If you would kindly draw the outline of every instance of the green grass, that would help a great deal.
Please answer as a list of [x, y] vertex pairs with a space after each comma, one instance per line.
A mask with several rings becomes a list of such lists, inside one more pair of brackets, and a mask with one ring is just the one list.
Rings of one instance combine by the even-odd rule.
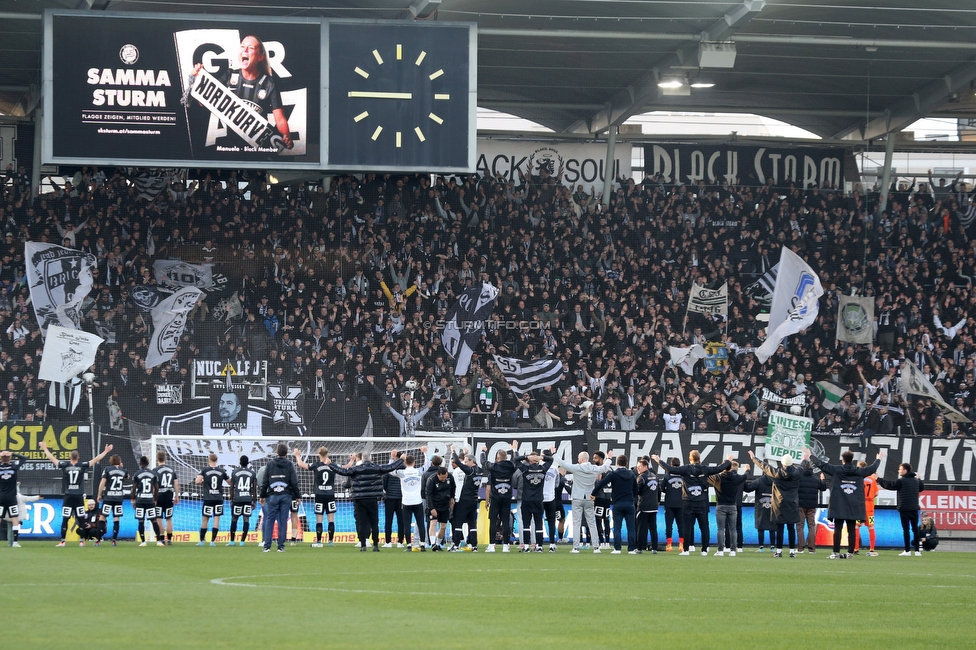
[[4, 639], [19, 641], [6, 647], [66, 648], [80, 643], [88, 647], [345, 647], [584, 648], [625, 647], [817, 648], [872, 647], [951, 648], [972, 647], [976, 594], [976, 554], [930, 552], [919, 558], [897, 558], [897, 551], [884, 551], [879, 558], [827, 561], [825, 552], [778, 560], [749, 548], [737, 558], [677, 557], [674, 552], [640, 556], [572, 555], [562, 545], [557, 554], [406, 554], [395, 549], [360, 554], [348, 544], [331, 548], [288, 547], [286, 554], [261, 554], [257, 548], [137, 547], [130, 541], [116, 546], [55, 548], [51, 542], [25, 542], [21, 550], [0, 545], [0, 603]]

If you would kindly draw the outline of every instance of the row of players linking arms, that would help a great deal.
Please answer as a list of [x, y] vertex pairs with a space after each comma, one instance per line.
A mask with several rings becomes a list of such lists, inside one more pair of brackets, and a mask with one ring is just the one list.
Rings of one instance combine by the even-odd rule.
[[[737, 539], [737, 499], [742, 490], [756, 492], [756, 528], [769, 531], [773, 557], [781, 557], [788, 539], [790, 557], [797, 557], [797, 524], [802, 523], [801, 492], [825, 490], [824, 473], [832, 477], [828, 517], [834, 522], [833, 559], [852, 556], [857, 538], [855, 523], [873, 521], [873, 497], [869, 519], [864, 479], [875, 476], [884, 452], [871, 465], [853, 463], [853, 452], [845, 452], [838, 466], [804, 452], [799, 468], [786, 454], [774, 466], [748, 453], [762, 475], [750, 480], [748, 463], [740, 468], [731, 455], [719, 466], [702, 466], [698, 450], [692, 450], [685, 466], [676, 457], [663, 464], [658, 456], [642, 457], [631, 470], [626, 456], [600, 452], [579, 454], [577, 464], [554, 458], [555, 448], [517, 456], [518, 440], [509, 451], [498, 450], [493, 463], [487, 459], [487, 446], [482, 446], [480, 468], [473, 452], [451, 448], [451, 470], [438, 455], [427, 459], [426, 447], [419, 448], [425, 459], [419, 468], [415, 456], [392, 451], [390, 464], [377, 465], [354, 453], [341, 467], [331, 461], [327, 447], [318, 449], [318, 459], [307, 463], [297, 448], [291, 463], [286, 445], [278, 444], [275, 457], [256, 472], [245, 455], [229, 474], [212, 454], [194, 482], [204, 488], [199, 545], [204, 545], [207, 528], [213, 518], [210, 546], [214, 546], [224, 506], [223, 484], [231, 486], [230, 545], [244, 545], [253, 510], [259, 499], [263, 510], [264, 551], [270, 551], [274, 526], [285, 532], [290, 514], [296, 531], [300, 497], [296, 467], [314, 473], [314, 509], [317, 533], [312, 547], [322, 547], [324, 519], [328, 521], [328, 542], [331, 547], [335, 532], [335, 476], [349, 477], [360, 550], [364, 552], [371, 537], [373, 551], [379, 552], [378, 502], [398, 502], [398, 530], [409, 551], [444, 550], [448, 524], [452, 527], [452, 552], [478, 550], [477, 527], [482, 483], [486, 481], [490, 540], [508, 542], [512, 536], [513, 482], [521, 471], [519, 502], [523, 552], [543, 551], [543, 515], [547, 521], [551, 552], [555, 552], [557, 522], [564, 517], [561, 468], [572, 475], [571, 502], [574, 529], [572, 553], [580, 553], [582, 528], [609, 536], [609, 526], [598, 526], [608, 504], [613, 512], [613, 554], [622, 553], [624, 526], [628, 554], [658, 551], [657, 513], [664, 497], [668, 549], [676, 523], [683, 556], [694, 552], [695, 524], [699, 527], [703, 556], [709, 552], [709, 487], [717, 493], [718, 555], [734, 555], [742, 540]], [[173, 508], [179, 501], [179, 482], [164, 450], [157, 452], [157, 466], [150, 469], [148, 458], [142, 456], [128, 496], [122, 486], [130, 477], [115, 454], [100, 478], [96, 502], [84, 499], [83, 472], [112, 452], [112, 444], [89, 462], [81, 462], [76, 451], [69, 461], [58, 461], [42, 442], [42, 449], [63, 473], [64, 499], [60, 546], [64, 545], [70, 517], [75, 516], [82, 545], [90, 538], [98, 545], [106, 532], [107, 518], [113, 517], [112, 545], [116, 545], [125, 498], [131, 498], [142, 547], [145, 543], [145, 521], [151, 521], [160, 547], [172, 543]], [[900, 464], [897, 479], [876, 478], [879, 486], [896, 491], [906, 545], [902, 555], [919, 554], [918, 497], [924, 487], [908, 463]], [[17, 525], [16, 471], [25, 458], [0, 451], [0, 516], [14, 524], [10, 544], [15, 546]], [[845, 524], [848, 531], [848, 554], [839, 553]], [[243, 516], [241, 541], [235, 542], [238, 524]], [[284, 551], [285, 534], [279, 534], [278, 551]], [[412, 540], [411, 525], [415, 520], [419, 539]], [[821, 468], [819, 476], [813, 473], [811, 461]], [[485, 552], [495, 552], [495, 542]]]

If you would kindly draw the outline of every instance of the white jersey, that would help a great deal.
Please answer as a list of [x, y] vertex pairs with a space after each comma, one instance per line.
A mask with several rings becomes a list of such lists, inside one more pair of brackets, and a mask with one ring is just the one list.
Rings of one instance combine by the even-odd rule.
[[466, 479], [465, 473], [459, 468], [453, 468], [452, 473], [455, 482], [456, 488], [454, 496], [455, 501], [460, 501], [461, 493]]
[[407, 467], [393, 472], [393, 475], [400, 479], [402, 496], [401, 501], [402, 505], [407, 506], [418, 505], [422, 503], [421, 495], [423, 475], [429, 467], [429, 461], [427, 461], [422, 468], [412, 467]]
[[559, 474], [559, 466], [555, 463], [553, 463], [545, 475], [543, 493], [543, 502], [552, 502], [555, 498], [555, 488]]

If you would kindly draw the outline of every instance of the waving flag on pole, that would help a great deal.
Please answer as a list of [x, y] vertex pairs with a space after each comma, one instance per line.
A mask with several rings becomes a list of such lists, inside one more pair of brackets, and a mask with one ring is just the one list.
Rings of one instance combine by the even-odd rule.
[[93, 255], [49, 243], [27, 242], [25, 246], [26, 269], [32, 304], [42, 333], [45, 337], [51, 324], [71, 329], [80, 329], [79, 311], [82, 303], [88, 295], [93, 285], [93, 270], [97, 263]]
[[38, 374], [39, 379], [55, 382], [68, 382], [93, 365], [98, 346], [105, 341], [100, 337], [83, 331], [63, 328], [55, 325], [50, 325], [45, 343]]
[[524, 361], [520, 359], [495, 355], [494, 358], [498, 368], [514, 393], [523, 393], [558, 383], [563, 373], [562, 361], [556, 359], [545, 359], [533, 361]]
[[184, 287], [165, 299], [152, 309], [153, 332], [146, 358], [146, 368], [152, 368], [170, 360], [174, 355], [185, 328], [187, 316], [192, 309], [203, 292], [193, 287]]
[[963, 413], [945, 401], [934, 385], [930, 382], [914, 363], [906, 360], [901, 366], [899, 389], [902, 396], [916, 395], [929, 399], [941, 409], [947, 419], [959, 423], [969, 423], [970, 419]]
[[783, 338], [797, 333], [813, 324], [819, 312], [819, 298], [825, 293], [820, 279], [810, 266], [797, 255], [787, 248], [783, 247], [771, 306], [769, 323], [766, 332], [766, 340], [756, 351], [756, 357], [764, 364], [775, 352]]
[[447, 352], [456, 360], [455, 375], [463, 375], [467, 373], [470, 366], [471, 357], [480, 344], [484, 329], [484, 323], [492, 316], [499, 291], [494, 285], [483, 283], [466, 288], [459, 298], [457, 303], [448, 310], [442, 335], [442, 342]]
[[694, 345], [686, 348], [669, 346], [670, 362], [672, 366], [680, 367], [687, 375], [692, 375], [694, 371], [694, 367], [698, 360], [705, 358], [707, 355], [706, 349], [699, 344]]

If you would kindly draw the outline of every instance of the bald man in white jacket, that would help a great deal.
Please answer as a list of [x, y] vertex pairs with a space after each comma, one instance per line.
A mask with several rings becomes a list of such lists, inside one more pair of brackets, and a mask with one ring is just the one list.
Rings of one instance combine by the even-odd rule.
[[[594, 503], [591, 496], [595, 483], [602, 474], [612, 471], [613, 468], [609, 462], [600, 465], [589, 462], [589, 453], [580, 451], [577, 464], [567, 463], [556, 458], [557, 464], [573, 474], [573, 483], [571, 495], [573, 524], [574, 528], [572, 553], [579, 553], [582, 518], [585, 517], [591, 536], [597, 531], [594, 509]], [[551, 446], [551, 451], [555, 456], [556, 448]], [[601, 552], [597, 544], [594, 553]], [[608, 451], [607, 458], [611, 455]]]

